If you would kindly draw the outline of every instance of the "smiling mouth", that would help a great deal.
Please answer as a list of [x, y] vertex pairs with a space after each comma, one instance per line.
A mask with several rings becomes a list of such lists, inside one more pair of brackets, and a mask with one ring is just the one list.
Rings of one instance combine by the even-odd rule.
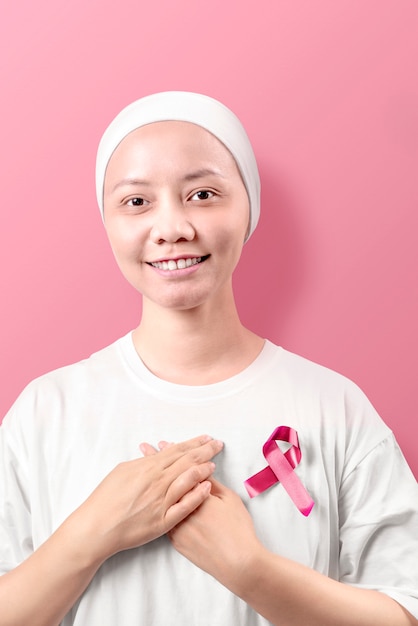
[[205, 255], [205, 256], [173, 260], [173, 259], [155, 262], [147, 263], [150, 265], [158, 269], [171, 271], [173, 270], [184, 269], [203, 262], [211, 255]]

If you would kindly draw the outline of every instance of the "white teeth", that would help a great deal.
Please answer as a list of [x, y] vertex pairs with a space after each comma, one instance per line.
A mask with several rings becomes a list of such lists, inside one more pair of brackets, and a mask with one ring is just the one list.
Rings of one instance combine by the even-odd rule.
[[201, 257], [197, 257], [193, 258], [181, 259], [175, 260], [171, 260], [159, 262], [151, 263], [151, 265], [159, 269], [172, 271], [170, 270], [182, 269], [186, 268], [201, 262]]

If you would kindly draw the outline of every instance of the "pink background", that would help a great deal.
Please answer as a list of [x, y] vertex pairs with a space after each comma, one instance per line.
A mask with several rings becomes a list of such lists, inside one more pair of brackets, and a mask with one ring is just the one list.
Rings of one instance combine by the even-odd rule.
[[146, 3], [132, 0], [71, 0], [23, 0], [3, 6], [0, 18], [1, 152], [0, 268], [1, 315], [0, 336], [0, 414], [4, 414], [24, 385], [34, 376], [87, 355], [127, 332], [139, 320], [140, 300], [119, 274], [106, 241], [95, 200], [93, 171], [96, 146], [103, 129], [118, 110], [133, 99], [157, 90], [180, 89], [200, 91], [218, 97], [241, 116], [258, 154], [263, 185], [262, 224], [248, 244], [234, 283], [244, 322], [272, 340], [349, 376], [363, 388], [388, 424], [393, 428], [413, 469], [418, 477], [417, 366], [418, 345], [417, 250], [418, 214], [418, 4], [417, 0], [267, 0], [255, 3], [230, 0], [163, 0]]

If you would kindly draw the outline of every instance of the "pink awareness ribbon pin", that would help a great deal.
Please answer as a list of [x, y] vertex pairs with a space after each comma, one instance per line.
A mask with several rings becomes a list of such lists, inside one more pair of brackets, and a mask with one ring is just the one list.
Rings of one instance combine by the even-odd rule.
[[[267, 467], [247, 479], [244, 483], [250, 497], [253, 498], [269, 488], [277, 482], [281, 483], [299, 510], [303, 515], [308, 516], [314, 506], [314, 502], [300, 480], [294, 470], [301, 460], [302, 454], [300, 449], [297, 431], [290, 427], [286, 426], [278, 426], [263, 446], [263, 453], [268, 463]], [[289, 442], [291, 446], [284, 454], [280, 449], [276, 442], [280, 441]]]

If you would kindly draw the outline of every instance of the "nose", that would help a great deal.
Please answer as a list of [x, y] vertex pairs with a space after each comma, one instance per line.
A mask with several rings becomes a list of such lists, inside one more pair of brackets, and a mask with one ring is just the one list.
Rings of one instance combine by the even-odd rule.
[[195, 236], [195, 230], [188, 217], [186, 210], [180, 200], [172, 198], [168, 198], [161, 202], [154, 212], [154, 219], [150, 233], [150, 237], [153, 242], [159, 244], [166, 242], [173, 243], [180, 241], [192, 241]]

